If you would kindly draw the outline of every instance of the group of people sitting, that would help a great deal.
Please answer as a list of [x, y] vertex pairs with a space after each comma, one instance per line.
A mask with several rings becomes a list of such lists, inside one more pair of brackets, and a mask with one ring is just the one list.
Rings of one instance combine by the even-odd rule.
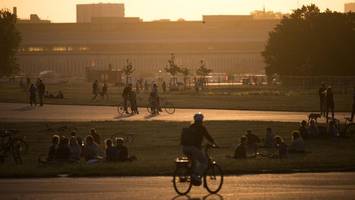
[[246, 134], [240, 138], [240, 142], [235, 150], [233, 158], [238, 159], [245, 159], [249, 157], [256, 157], [257, 155], [266, 156], [274, 158], [278, 158], [283, 159], [287, 158], [289, 153], [305, 153], [305, 146], [304, 141], [300, 135], [299, 131], [292, 131], [292, 141], [290, 145], [286, 144], [281, 136], [275, 135], [270, 127], [266, 129], [266, 134], [263, 143], [260, 147], [265, 148], [268, 152], [267, 156], [258, 152], [259, 146], [261, 142], [260, 138], [254, 134], [249, 129]]
[[317, 120], [311, 119], [308, 124], [305, 120], [302, 121], [300, 126], [299, 131], [303, 139], [307, 140], [308, 139], [312, 139], [321, 138], [327, 136], [334, 137], [338, 137], [342, 136], [337, 126], [338, 126], [335, 120], [330, 120], [327, 125], [327, 127], [321, 126], [318, 125], [316, 121]]
[[124, 144], [124, 139], [120, 137], [113, 139], [105, 139], [105, 152], [102, 151], [101, 146], [101, 138], [95, 129], [91, 129], [90, 134], [86, 137], [84, 142], [81, 137], [76, 136], [76, 132], [73, 131], [70, 136], [70, 137], [54, 135], [52, 137], [52, 143], [49, 149], [46, 161], [41, 161], [39, 162], [54, 163], [73, 163], [80, 162], [81, 158], [83, 158], [89, 164], [105, 161], [111, 162], [115, 162], [132, 161], [136, 159], [135, 156], [129, 156], [128, 152], [128, 148]]

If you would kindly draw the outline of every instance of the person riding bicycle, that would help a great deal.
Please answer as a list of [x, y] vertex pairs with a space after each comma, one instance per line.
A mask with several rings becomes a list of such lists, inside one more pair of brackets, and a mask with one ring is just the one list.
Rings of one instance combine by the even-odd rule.
[[[213, 138], [211, 137], [206, 128], [203, 124], [203, 120], [204, 118], [203, 114], [199, 112], [194, 115], [194, 123], [187, 128], [183, 129], [181, 140], [182, 150], [185, 155], [189, 157], [192, 161], [192, 165], [193, 171], [192, 176], [192, 183], [195, 185], [201, 185], [202, 181], [201, 182], [201, 177], [207, 168], [208, 166], [208, 159], [202, 150], [201, 146], [204, 138], [205, 138], [216, 147], [216, 145]], [[197, 164], [198, 161], [198, 166]]]

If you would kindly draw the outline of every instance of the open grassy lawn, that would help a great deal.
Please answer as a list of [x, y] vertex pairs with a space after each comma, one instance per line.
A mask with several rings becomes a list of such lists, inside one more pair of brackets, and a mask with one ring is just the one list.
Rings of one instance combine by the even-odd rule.
[[[56, 176], [60, 174], [67, 174], [71, 176], [124, 176], [157, 175], [171, 175], [174, 169], [174, 160], [180, 151], [179, 142], [181, 128], [188, 125], [188, 123], [176, 122], [94, 122], [72, 123], [49, 123], [49, 127], [58, 127], [63, 125], [74, 126], [78, 128], [78, 135], [83, 137], [87, 134], [89, 129], [95, 127], [103, 138], [107, 138], [114, 134], [118, 133], [123, 136], [127, 134], [134, 134], [134, 141], [128, 144], [131, 154], [137, 155], [138, 160], [131, 163], [105, 163], [90, 165], [85, 164], [85, 163], [55, 166], [45, 166], [38, 164], [37, 159], [40, 154], [46, 154], [53, 133], [44, 131], [47, 123], [6, 123], [0, 122], [0, 128], [15, 128], [20, 130], [20, 135], [25, 137], [30, 146], [29, 153], [25, 156], [23, 165], [15, 165], [12, 159], [7, 159], [5, 164], [0, 165], [0, 177], [41, 177]], [[290, 155], [289, 159], [285, 160], [281, 160], [262, 157], [244, 160], [235, 160], [226, 158], [226, 155], [231, 155], [239, 138], [244, 134], [245, 130], [250, 129], [259, 136], [263, 137], [267, 127], [272, 127], [275, 132], [284, 137], [287, 143], [290, 143], [290, 132], [299, 126], [295, 123], [261, 122], [224, 122], [207, 122], [206, 125], [221, 148], [214, 151], [214, 156], [223, 169], [226, 174], [254, 173], [263, 172], [286, 172], [294, 170], [316, 171], [327, 170], [354, 169], [355, 163], [355, 139], [338, 139], [330, 138], [308, 141], [306, 141], [306, 149], [312, 153], [301, 155]], [[69, 133], [62, 133], [68, 136]]]
[[[319, 99], [317, 95], [317, 89], [308, 89], [304, 90], [296, 89], [286, 89], [279, 86], [213, 86], [197, 94], [192, 90], [177, 92], [172, 92], [164, 94], [161, 91], [162, 96], [174, 103], [177, 108], [204, 108], [227, 109], [262, 110], [289, 111], [319, 111]], [[81, 83], [69, 83], [57, 85], [47, 85], [47, 89], [54, 94], [59, 90], [63, 91], [65, 99], [61, 100], [55, 99], [46, 99], [45, 102], [51, 104], [68, 104], [91, 105], [114, 105], [122, 101], [121, 94], [123, 88], [109, 86], [109, 94], [110, 96], [108, 100], [102, 100], [100, 96], [97, 101], [92, 101], [91, 84], [89, 83], [79, 82]], [[28, 102], [28, 98], [26, 93], [22, 91], [18, 85], [12, 85], [0, 83], [0, 102]], [[352, 99], [350, 89], [347, 94], [335, 88], [335, 110], [345, 112], [351, 110]], [[138, 104], [141, 106], [147, 106], [148, 92], [142, 92], [138, 94]]]

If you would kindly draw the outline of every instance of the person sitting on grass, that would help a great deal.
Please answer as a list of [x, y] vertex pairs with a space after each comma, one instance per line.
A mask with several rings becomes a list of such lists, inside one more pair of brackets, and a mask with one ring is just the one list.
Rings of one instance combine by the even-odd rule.
[[292, 153], [305, 153], [305, 145], [303, 140], [298, 131], [293, 131], [292, 136], [292, 142], [290, 146], [289, 147], [289, 151], [287, 152]]
[[240, 139], [240, 143], [237, 147], [234, 154], [234, 158], [237, 159], [246, 159], [247, 157], [247, 138], [246, 136], [242, 136]]
[[276, 136], [275, 139], [275, 145], [278, 151], [278, 155], [276, 155], [277, 158], [282, 159], [286, 159], [288, 156], [288, 148], [286, 144], [285, 144], [283, 140], [280, 136]]
[[309, 136], [314, 138], [319, 136], [319, 130], [315, 120], [313, 119], [311, 120], [310, 121], [309, 127], [308, 130]]
[[90, 164], [96, 163], [102, 160], [102, 157], [100, 156], [101, 152], [98, 145], [94, 142], [94, 138], [90, 135], [88, 135], [85, 140], [85, 144], [83, 149], [83, 153], [84, 159], [88, 162], [86, 163]]
[[106, 143], [106, 161], [111, 162], [118, 161], [119, 156], [119, 152], [118, 148], [114, 147], [111, 139], [107, 139], [105, 143]]
[[129, 156], [128, 152], [128, 148], [124, 145], [124, 139], [119, 137], [120, 138], [116, 138], [116, 142], [117, 144], [116, 148], [118, 149], [118, 161], [131, 161], [136, 160], [136, 157], [134, 156]]
[[274, 146], [274, 139], [275, 135], [270, 127], [269, 126], [266, 130], [266, 134], [264, 142], [264, 146], [267, 148], [273, 148]]
[[247, 130], [247, 134], [246, 135], [247, 139], [247, 143], [248, 149], [252, 152], [253, 156], [256, 156], [258, 149], [258, 144], [260, 141], [259, 137], [254, 134], [253, 135], [251, 130]]
[[71, 151], [69, 145], [69, 139], [67, 137], [63, 136], [62, 136], [61, 140], [60, 140], [58, 148], [56, 154], [56, 161], [61, 162], [66, 162], [70, 161]]
[[56, 160], [56, 156], [58, 148], [59, 143], [60, 141], [60, 137], [57, 135], [53, 135], [52, 138], [52, 143], [50, 147], [49, 148], [47, 159], [47, 162], [52, 162]]
[[69, 145], [70, 147], [70, 160], [73, 162], [78, 162], [80, 161], [81, 153], [81, 145], [78, 144], [78, 141], [76, 137], [74, 136], [73, 135], [70, 139]]
[[309, 138], [309, 134], [307, 126], [307, 123], [304, 119], [301, 123], [300, 128], [299, 126], [299, 131], [302, 138], [305, 140]]
[[101, 144], [101, 137], [97, 132], [95, 128], [93, 128], [90, 130], [90, 134], [93, 138], [95, 143], [99, 145]]

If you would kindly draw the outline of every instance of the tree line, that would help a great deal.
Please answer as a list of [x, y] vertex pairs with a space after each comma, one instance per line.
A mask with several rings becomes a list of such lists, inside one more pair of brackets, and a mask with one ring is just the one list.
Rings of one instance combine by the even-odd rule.
[[275, 27], [273, 31], [269, 33], [269, 38], [262, 54], [266, 64], [265, 73], [270, 76], [276, 74], [283, 76], [355, 76], [355, 13], [345, 13], [333, 12], [328, 9], [322, 13], [316, 5], [309, 5], [293, 11], [291, 15], [284, 17], [279, 24]]

